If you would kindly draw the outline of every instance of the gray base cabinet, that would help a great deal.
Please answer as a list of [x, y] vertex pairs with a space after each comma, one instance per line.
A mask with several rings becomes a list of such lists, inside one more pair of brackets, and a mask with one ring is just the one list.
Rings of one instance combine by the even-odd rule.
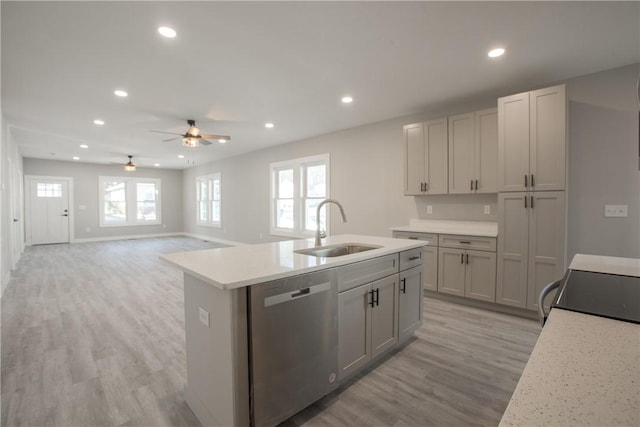
[[399, 298], [399, 325], [398, 330], [399, 340], [401, 341], [409, 337], [422, 325], [423, 319], [423, 300], [422, 283], [423, 269], [420, 265], [400, 273]]

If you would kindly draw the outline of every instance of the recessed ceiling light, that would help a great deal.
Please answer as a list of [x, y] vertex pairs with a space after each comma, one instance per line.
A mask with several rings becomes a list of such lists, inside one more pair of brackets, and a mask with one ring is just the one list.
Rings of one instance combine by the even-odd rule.
[[158, 27], [158, 32], [164, 37], [168, 38], [172, 38], [176, 37], [176, 31], [171, 28], [162, 26], [164, 27]]
[[114, 91], [114, 94], [119, 97], [127, 97], [128, 95], [129, 94], [125, 91], [119, 89]]
[[82, 144], [81, 143], [80, 148], [84, 148], [84, 149], [88, 148], [88, 145], [84, 144]]
[[181, 154], [177, 156], [179, 157], [177, 158], [183, 159], [184, 157], [185, 156]]
[[101, 126], [105, 124], [106, 123], [102, 120], [101, 119], [97, 119], [93, 120], [93, 122], [96, 126], [97, 125]]
[[345, 96], [341, 98], [341, 102], [344, 103], [348, 103], [346, 104], [353, 102], [353, 98], [350, 96]]
[[503, 48], [497, 48], [488, 52], [488, 56], [492, 58], [495, 58], [501, 56], [505, 53], [505, 49]]
[[161, 165], [159, 163], [155, 163], [154, 165], [155, 167], [159, 167]]
[[73, 160], [79, 160], [81, 159], [77, 156], [75, 156], [74, 155]]
[[274, 126], [274, 123], [268, 122], [269, 123], [265, 123], [265, 127], [268, 128], [274, 128], [275, 124]]

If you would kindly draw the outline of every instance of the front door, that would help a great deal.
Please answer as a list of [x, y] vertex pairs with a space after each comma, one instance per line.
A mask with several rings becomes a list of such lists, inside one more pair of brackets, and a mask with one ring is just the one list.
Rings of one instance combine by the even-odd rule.
[[29, 203], [30, 210], [27, 214], [30, 221], [30, 241], [32, 245], [41, 244], [64, 243], [69, 243], [69, 212], [68, 189], [68, 181], [64, 179], [30, 177], [29, 182]]

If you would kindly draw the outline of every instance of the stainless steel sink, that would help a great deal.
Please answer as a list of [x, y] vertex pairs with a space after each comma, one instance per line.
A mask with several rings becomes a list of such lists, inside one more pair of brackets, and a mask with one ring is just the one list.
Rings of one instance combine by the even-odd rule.
[[333, 245], [296, 250], [295, 252], [300, 254], [318, 257], [335, 257], [347, 255], [371, 250], [381, 248], [382, 246], [353, 243], [346, 243], [348, 244]]

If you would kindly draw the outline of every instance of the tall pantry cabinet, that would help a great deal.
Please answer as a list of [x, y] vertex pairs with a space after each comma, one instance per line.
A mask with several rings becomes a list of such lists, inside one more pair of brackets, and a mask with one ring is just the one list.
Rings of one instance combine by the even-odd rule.
[[566, 127], [566, 92], [564, 84], [498, 99], [498, 222], [499, 228], [496, 302], [503, 304], [536, 310], [538, 294], [545, 285], [562, 277], [564, 270], [565, 242], [565, 225]]

